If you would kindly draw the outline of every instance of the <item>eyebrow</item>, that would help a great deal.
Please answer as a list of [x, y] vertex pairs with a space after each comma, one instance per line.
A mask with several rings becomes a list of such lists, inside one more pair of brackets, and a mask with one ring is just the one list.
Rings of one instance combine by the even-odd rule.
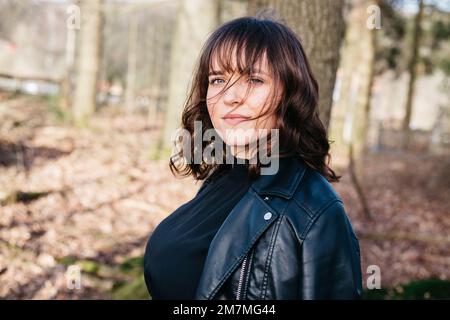
[[[208, 73], [208, 76], [215, 75], [223, 75], [223, 72], [219, 70], [213, 70]], [[268, 74], [263, 71], [258, 69], [254, 69], [254, 73], [258, 73], [268, 76]]]

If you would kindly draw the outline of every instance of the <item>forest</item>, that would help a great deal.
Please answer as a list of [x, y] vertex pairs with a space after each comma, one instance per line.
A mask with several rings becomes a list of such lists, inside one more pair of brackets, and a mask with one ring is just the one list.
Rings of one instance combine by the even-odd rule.
[[319, 112], [331, 142], [331, 165], [343, 179], [332, 185], [341, 196], [360, 242], [364, 299], [450, 299], [450, 2], [427, 0], [53, 0], [0, 0], [0, 299], [150, 299], [143, 277], [143, 255], [146, 242], [153, 229], [175, 209], [195, 196], [201, 184], [193, 179], [174, 176], [169, 167], [173, 133], [180, 125], [183, 106], [199, 53], [208, 35], [221, 24], [236, 18], [264, 13], [286, 22], [301, 40], [319, 85]]

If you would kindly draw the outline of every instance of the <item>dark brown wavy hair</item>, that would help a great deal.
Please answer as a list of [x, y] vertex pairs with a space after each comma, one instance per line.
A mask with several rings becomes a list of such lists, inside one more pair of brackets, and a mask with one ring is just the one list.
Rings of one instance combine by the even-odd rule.
[[[182, 129], [189, 133], [193, 142], [194, 138], [194, 121], [202, 121], [202, 134], [208, 129], [214, 129], [207, 108], [208, 76], [212, 66], [212, 56], [216, 57], [223, 70], [236, 72], [231, 62], [234, 54], [236, 58], [237, 70], [241, 76], [245, 74], [250, 75], [265, 54], [275, 84], [272, 97], [276, 97], [279, 90], [281, 90], [281, 98], [276, 105], [257, 117], [262, 117], [268, 112], [273, 112], [276, 116], [276, 126], [279, 130], [279, 157], [293, 156], [303, 160], [308, 166], [322, 174], [329, 182], [336, 182], [340, 179], [330, 167], [330, 146], [325, 128], [319, 117], [318, 106], [318, 85], [302, 46], [301, 42], [290, 28], [278, 21], [268, 18], [243, 17], [225, 23], [212, 33], [202, 48], [182, 115]], [[225, 163], [208, 163], [203, 160], [199, 163], [180, 161], [186, 151], [179, 147], [179, 151], [170, 157], [170, 170], [184, 176], [192, 175], [196, 180], [204, 180], [219, 168], [226, 167]], [[261, 164], [258, 160], [257, 164], [248, 164], [249, 175], [254, 178], [259, 177]], [[212, 141], [203, 141], [201, 150], [192, 146], [188, 152], [193, 160], [195, 152], [201, 152]], [[230, 150], [224, 145], [225, 153]], [[268, 142], [271, 138], [269, 132]]]

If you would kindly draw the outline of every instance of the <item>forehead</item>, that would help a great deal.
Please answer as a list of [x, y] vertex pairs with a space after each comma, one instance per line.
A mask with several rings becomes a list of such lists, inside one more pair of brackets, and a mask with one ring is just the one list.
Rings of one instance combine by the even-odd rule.
[[256, 58], [247, 58], [244, 51], [238, 52], [238, 50], [234, 48], [231, 52], [226, 52], [222, 49], [214, 50], [210, 56], [209, 71], [221, 71], [234, 72], [238, 71], [239, 73], [243, 72], [243, 69], [252, 67], [254, 69], [269, 74], [270, 72], [270, 68], [268, 64], [267, 56], [265, 52]]

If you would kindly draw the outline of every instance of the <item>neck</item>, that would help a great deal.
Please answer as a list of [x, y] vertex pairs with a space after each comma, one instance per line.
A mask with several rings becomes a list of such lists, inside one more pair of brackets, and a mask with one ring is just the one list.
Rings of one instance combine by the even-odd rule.
[[235, 158], [239, 158], [249, 160], [256, 155], [256, 148], [249, 149], [248, 145], [247, 148], [244, 146], [231, 146], [230, 149], [231, 153]]

